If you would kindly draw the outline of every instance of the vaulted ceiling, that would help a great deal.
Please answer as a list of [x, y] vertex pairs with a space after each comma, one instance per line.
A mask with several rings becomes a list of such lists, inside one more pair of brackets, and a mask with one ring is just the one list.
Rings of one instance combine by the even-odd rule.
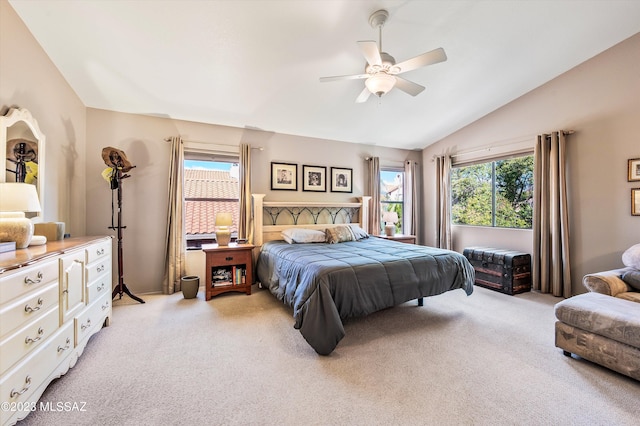
[[[640, 1], [632, 0], [510, 0], [493, 1], [417, 0], [121, 0], [8, 0], [74, 90], [88, 107], [230, 126], [255, 128], [286, 134], [410, 149], [422, 149], [563, 73], [640, 31]], [[319, 77], [363, 73], [366, 62], [356, 41], [378, 39], [378, 30], [369, 25], [369, 15], [384, 7], [390, 15], [382, 31], [382, 48], [400, 62], [442, 46], [449, 60], [402, 74], [408, 79], [427, 88], [415, 98], [395, 88], [381, 98], [371, 96], [366, 103], [354, 103], [364, 86], [364, 79], [320, 83]]]

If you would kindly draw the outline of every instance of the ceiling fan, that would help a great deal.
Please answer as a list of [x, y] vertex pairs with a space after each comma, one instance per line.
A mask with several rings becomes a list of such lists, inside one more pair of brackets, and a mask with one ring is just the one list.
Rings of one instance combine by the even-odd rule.
[[342, 80], [365, 79], [365, 87], [356, 100], [357, 103], [365, 102], [372, 93], [380, 98], [395, 87], [413, 96], [417, 95], [423, 91], [425, 87], [399, 76], [401, 74], [422, 67], [442, 62], [447, 59], [444, 49], [440, 48], [427, 52], [397, 64], [392, 56], [382, 50], [382, 28], [390, 15], [383, 9], [375, 12], [370, 16], [369, 23], [373, 28], [377, 28], [379, 32], [379, 43], [372, 41], [361, 41], [357, 42], [367, 62], [364, 74], [327, 77], [320, 78], [321, 82]]

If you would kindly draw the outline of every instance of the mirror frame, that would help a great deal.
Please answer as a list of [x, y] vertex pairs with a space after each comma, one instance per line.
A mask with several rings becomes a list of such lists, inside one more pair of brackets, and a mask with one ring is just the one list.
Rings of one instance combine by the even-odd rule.
[[[45, 136], [41, 131], [37, 122], [26, 108], [18, 108], [12, 107], [4, 116], [0, 116], [0, 162], [5, 170], [0, 175], [0, 182], [7, 182], [7, 172], [6, 168], [7, 158], [7, 144], [10, 140], [21, 137], [36, 142], [38, 147], [38, 173], [36, 185], [41, 209], [41, 211], [30, 217], [38, 217], [42, 218], [44, 214], [44, 202], [45, 198], [44, 194], [45, 148]], [[30, 135], [20, 126], [16, 127], [12, 133], [12, 127], [20, 123], [24, 123], [32, 134]]]

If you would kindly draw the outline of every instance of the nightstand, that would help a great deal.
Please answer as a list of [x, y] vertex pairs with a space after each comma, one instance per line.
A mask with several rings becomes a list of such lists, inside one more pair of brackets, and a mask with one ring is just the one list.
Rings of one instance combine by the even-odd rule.
[[251, 292], [251, 287], [253, 280], [253, 270], [252, 251], [254, 246], [250, 244], [241, 244], [231, 243], [227, 246], [220, 246], [216, 244], [208, 245], [204, 245], [202, 249], [206, 256], [206, 265], [205, 300], [209, 300], [216, 295], [228, 292], [243, 292], [250, 296]]
[[374, 237], [391, 240], [397, 241], [410, 244], [416, 244], [416, 236], [412, 235], [396, 234], [392, 236], [382, 235], [374, 235]]

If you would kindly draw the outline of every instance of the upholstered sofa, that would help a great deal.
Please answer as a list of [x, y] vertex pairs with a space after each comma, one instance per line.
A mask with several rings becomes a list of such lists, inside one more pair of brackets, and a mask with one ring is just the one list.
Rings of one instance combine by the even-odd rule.
[[563, 350], [566, 356], [574, 354], [640, 381], [640, 243], [627, 250], [623, 256], [625, 267], [584, 276], [583, 285], [590, 291], [564, 300], [554, 306], [557, 320], [555, 327], [555, 345]]

